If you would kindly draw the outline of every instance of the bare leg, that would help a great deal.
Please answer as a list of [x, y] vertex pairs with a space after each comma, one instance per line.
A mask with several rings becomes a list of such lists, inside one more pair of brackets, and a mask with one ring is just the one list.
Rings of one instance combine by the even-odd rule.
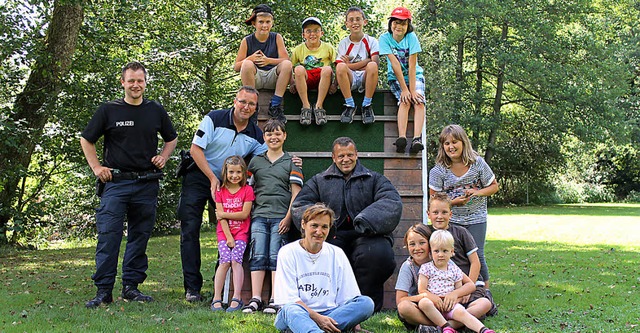
[[378, 64], [374, 62], [369, 62], [366, 67], [365, 72], [364, 79], [365, 93], [365, 97], [372, 98], [378, 83]]
[[462, 323], [468, 328], [478, 333], [483, 326], [484, 326], [480, 320], [475, 317], [467, 311], [464, 307], [460, 306], [455, 307], [452, 315], [453, 319]]
[[351, 86], [353, 81], [353, 77], [352, 72], [345, 63], [341, 62], [336, 65], [336, 79], [344, 98], [347, 99], [352, 97]]
[[292, 64], [290, 60], [285, 60], [277, 65], [276, 70], [278, 77], [276, 82], [275, 95], [280, 96], [280, 97], [284, 96], [285, 91], [290, 81], [292, 70]]
[[435, 306], [433, 302], [427, 298], [424, 298], [419, 301], [418, 306], [421, 311], [436, 325], [440, 327], [447, 323], [447, 322], [440, 312]]
[[234, 289], [233, 298], [241, 299], [242, 286], [244, 281], [244, 271], [242, 266], [239, 262], [232, 261], [231, 265], [232, 267], [232, 271], [233, 285]]
[[255, 87], [255, 76], [257, 72], [257, 69], [255, 65], [251, 60], [245, 59], [242, 63], [240, 71], [242, 84], [245, 86]]
[[299, 65], [295, 67], [294, 79], [297, 91], [301, 100], [303, 108], [310, 108], [310, 104], [308, 99], [307, 82], [306, 84], [307, 76], [307, 71], [303, 66]]
[[434, 325], [425, 314], [419, 309], [418, 305], [413, 302], [409, 301], [401, 301], [397, 306], [397, 310], [399, 315], [405, 320], [409, 323], [413, 325]]
[[265, 271], [252, 271], [250, 275], [251, 275], [252, 296], [255, 297], [257, 296], [258, 299], [262, 299], [262, 292], [265, 274]]
[[328, 93], [331, 82], [333, 72], [330, 66], [323, 66], [321, 72], [321, 76], [318, 87], [318, 96], [316, 104], [316, 108], [321, 109], [324, 101]]
[[[214, 294], [213, 299], [214, 301], [218, 300], [222, 300], [222, 294], [226, 277], [228, 271], [231, 266], [230, 263], [221, 263], [218, 267], [215, 274], [214, 283]], [[221, 303], [219, 307], [222, 307]], [[218, 308], [218, 306], [215, 307]]]
[[[421, 136], [425, 115], [425, 104], [414, 104], [414, 131], [413, 136], [415, 137], [419, 137]], [[405, 129], [406, 131], [406, 127], [405, 125]]]
[[406, 137], [407, 126], [408, 122], [408, 114], [411, 104], [407, 103], [400, 103], [400, 104], [398, 108], [397, 123], [398, 127], [398, 136], [401, 137]]

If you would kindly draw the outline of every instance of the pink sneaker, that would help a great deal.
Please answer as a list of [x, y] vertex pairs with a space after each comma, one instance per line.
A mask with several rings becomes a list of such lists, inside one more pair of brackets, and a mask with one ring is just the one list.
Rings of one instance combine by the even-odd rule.
[[488, 329], [483, 332], [484, 333], [495, 333], [495, 331], [490, 329]]
[[457, 333], [457, 331], [451, 327], [447, 326], [449, 327], [446, 327], [442, 329], [442, 333]]

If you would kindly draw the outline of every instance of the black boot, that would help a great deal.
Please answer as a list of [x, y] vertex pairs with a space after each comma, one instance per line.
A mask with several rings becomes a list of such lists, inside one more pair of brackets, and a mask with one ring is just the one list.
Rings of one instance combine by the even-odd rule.
[[122, 294], [122, 298], [128, 300], [142, 302], [152, 302], [154, 299], [150, 296], [144, 294], [138, 290], [136, 286], [129, 285], [125, 285], [123, 288]]
[[113, 302], [112, 292], [111, 290], [103, 289], [98, 289], [98, 290], [95, 297], [87, 302], [86, 302], [85, 306], [88, 308], [95, 308], [99, 306], [104, 303], [104, 304], [108, 304]]

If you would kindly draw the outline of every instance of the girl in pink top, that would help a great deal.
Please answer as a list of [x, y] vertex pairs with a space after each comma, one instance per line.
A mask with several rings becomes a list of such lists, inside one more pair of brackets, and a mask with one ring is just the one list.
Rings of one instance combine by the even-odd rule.
[[252, 203], [255, 199], [253, 190], [247, 183], [247, 167], [241, 156], [230, 156], [225, 161], [222, 171], [223, 180], [221, 189], [215, 193], [218, 244], [219, 256], [219, 266], [215, 273], [214, 286], [214, 294], [211, 311], [223, 311], [222, 292], [227, 271], [232, 267], [234, 293], [226, 312], [232, 312], [242, 308], [241, 292], [244, 276], [242, 264], [244, 252], [247, 246], [250, 227], [250, 215]]

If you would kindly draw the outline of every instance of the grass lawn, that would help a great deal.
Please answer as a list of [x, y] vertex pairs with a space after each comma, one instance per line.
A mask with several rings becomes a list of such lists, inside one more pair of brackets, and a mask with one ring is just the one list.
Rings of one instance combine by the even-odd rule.
[[[492, 276], [492, 291], [499, 306], [499, 315], [486, 319], [485, 324], [498, 332], [640, 332], [640, 204], [603, 204], [599, 205], [565, 205], [538, 207], [490, 208], [486, 253]], [[148, 253], [150, 260], [149, 277], [141, 289], [153, 295], [157, 302], [146, 304], [117, 300], [109, 306], [91, 310], [86, 310], [83, 303], [94, 295], [95, 290], [90, 276], [94, 268], [94, 244], [65, 246], [54, 249], [31, 251], [0, 250], [0, 332], [276, 332], [272, 325], [273, 317], [258, 314], [254, 315], [211, 313], [206, 303], [190, 304], [184, 301], [183, 295], [178, 236], [152, 237]], [[381, 312], [363, 324], [364, 328], [376, 332], [405, 332], [394, 311]], [[203, 275], [209, 278], [213, 275], [213, 262], [215, 258], [215, 233], [208, 232], [203, 235]], [[213, 284], [208, 280], [204, 292], [210, 292]]]

